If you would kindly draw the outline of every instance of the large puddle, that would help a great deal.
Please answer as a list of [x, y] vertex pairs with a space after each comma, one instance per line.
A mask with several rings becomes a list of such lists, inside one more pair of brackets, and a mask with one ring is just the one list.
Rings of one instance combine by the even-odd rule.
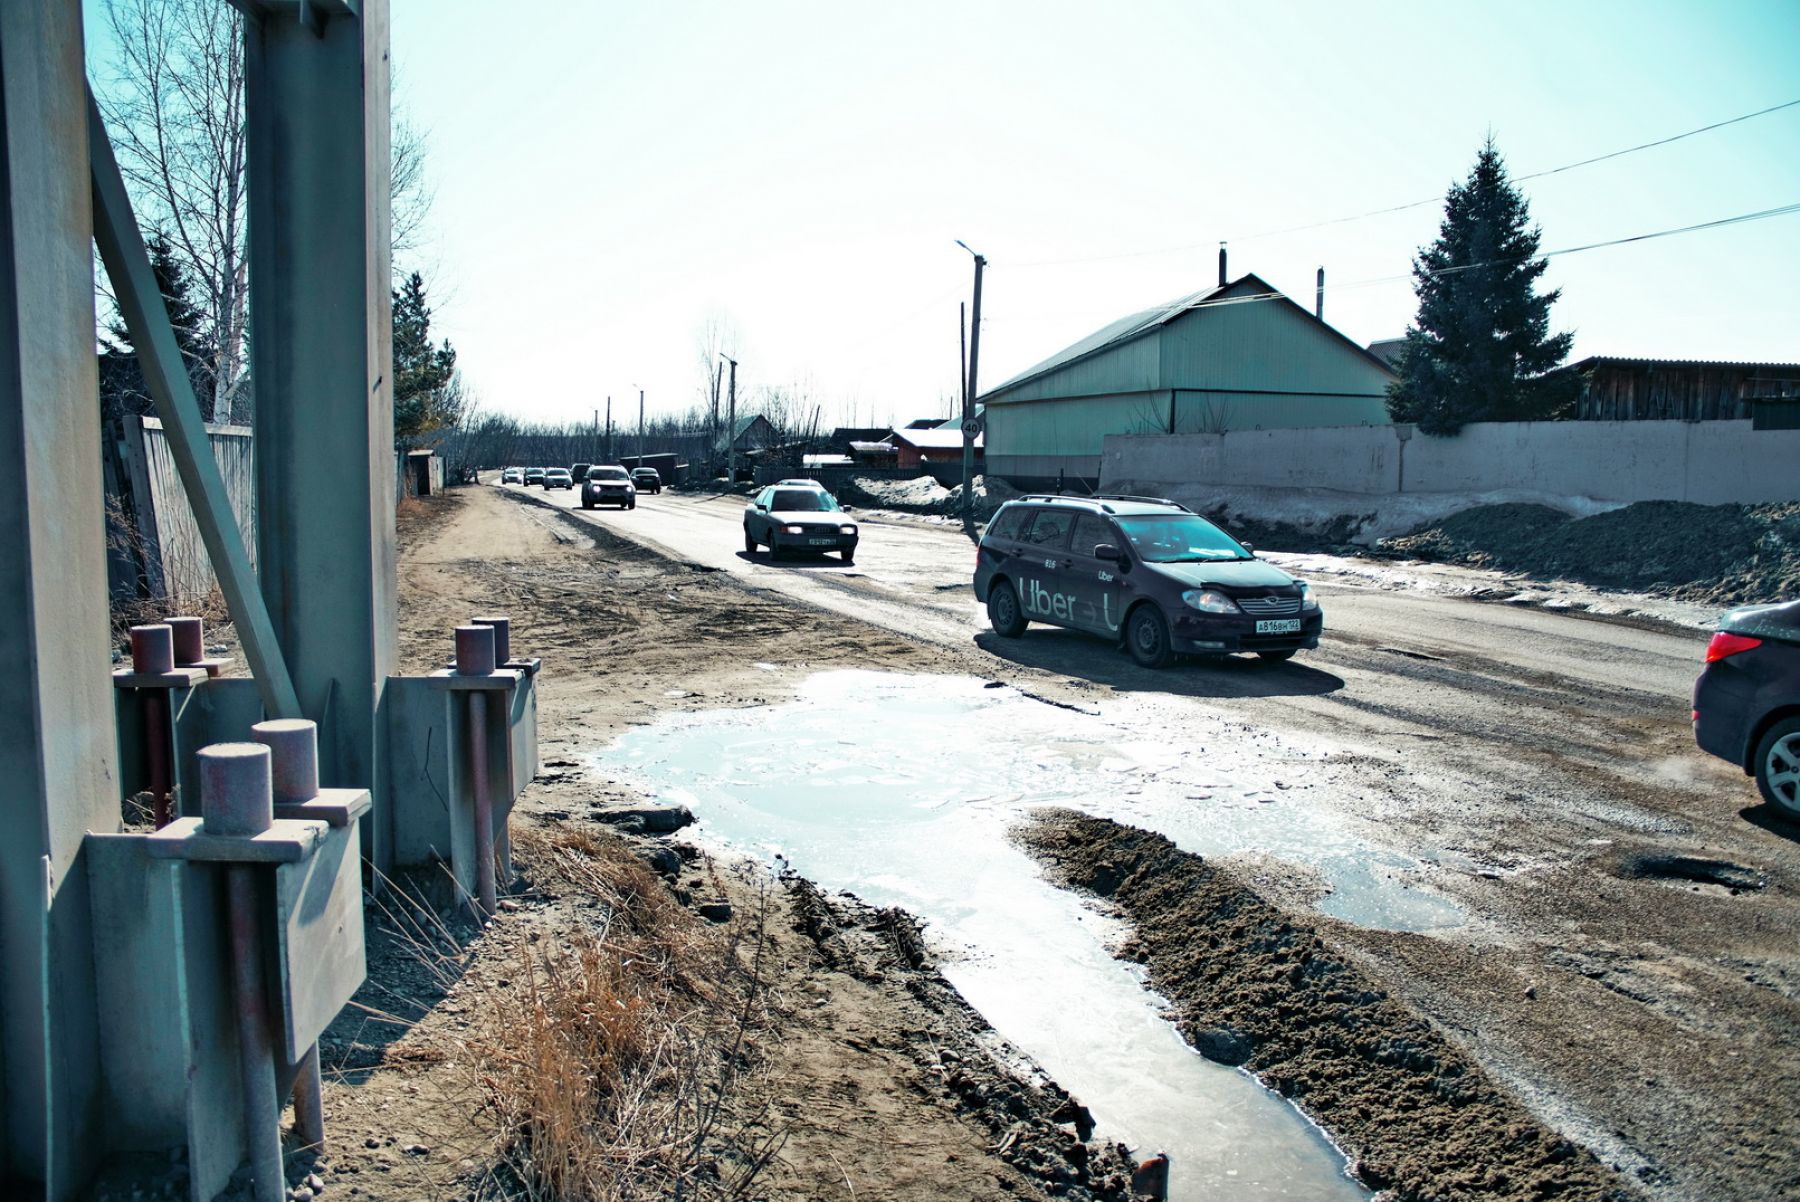
[[1300, 1113], [1247, 1075], [1206, 1061], [1189, 1050], [1134, 970], [1109, 954], [1114, 925], [1047, 881], [1005, 835], [1029, 806], [1066, 805], [1164, 832], [1187, 849], [1213, 855], [1255, 848], [1311, 866], [1334, 888], [1323, 908], [1355, 921], [1422, 926], [1456, 922], [1454, 908], [1395, 879], [1418, 867], [1394, 857], [1377, 857], [1275, 781], [1162, 742], [1118, 719], [1073, 713], [970, 678], [831, 672], [808, 678], [796, 701], [780, 706], [676, 715], [627, 734], [598, 761], [664, 798], [692, 805], [706, 835], [772, 860], [780, 858], [822, 886], [909, 909], [947, 949], [944, 973], [994, 1027], [1091, 1108], [1103, 1134], [1145, 1153], [1163, 1149], [1173, 1158], [1173, 1198], [1366, 1198], [1346, 1175], [1343, 1157]]

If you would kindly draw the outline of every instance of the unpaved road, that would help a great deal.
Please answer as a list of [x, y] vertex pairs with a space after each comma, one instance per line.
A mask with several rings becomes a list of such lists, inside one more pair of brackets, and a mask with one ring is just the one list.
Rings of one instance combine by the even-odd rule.
[[[1279, 668], [1248, 660], [1147, 672], [1101, 641], [1038, 627], [1016, 641], [993, 637], [968, 591], [973, 548], [955, 529], [867, 520], [855, 567], [743, 554], [739, 499], [663, 494], [626, 511], [581, 516], [681, 561], [731, 573], [747, 588], [820, 607], [939, 647], [967, 671], [1013, 681], [1078, 704], [1129, 698], [1157, 714], [1157, 737], [1225, 758], [1248, 773], [1281, 768], [1285, 782], [1377, 852], [1405, 857], [1420, 884], [1461, 909], [1461, 922], [1411, 933], [1311, 916], [1331, 942], [1455, 1039], [1544, 1118], [1660, 1199], [1764, 1198], [1800, 1190], [1800, 831], [1767, 812], [1742, 774], [1694, 749], [1686, 718], [1704, 635], [1322, 581], [1328, 633], [1323, 647]], [[1314, 875], [1244, 847], [1232, 862], [1270, 898], [1304, 913], [1328, 888]]]

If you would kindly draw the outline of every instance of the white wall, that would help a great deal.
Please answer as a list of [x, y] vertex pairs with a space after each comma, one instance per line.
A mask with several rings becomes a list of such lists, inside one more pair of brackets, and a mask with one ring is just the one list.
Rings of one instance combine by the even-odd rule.
[[[1505, 500], [1533, 500], [1576, 511], [1646, 500], [1677, 500], [1702, 504], [1757, 503], [1800, 499], [1800, 430], [1754, 430], [1746, 421], [1690, 421], [1478, 423], [1447, 439], [1423, 436], [1407, 426], [1337, 427], [1167, 435], [1115, 435], [1105, 438], [1101, 460], [1101, 491], [1163, 496], [1209, 504], [1235, 490], [1289, 490], [1306, 495], [1309, 514], [1365, 514], [1373, 510], [1452, 512], [1463, 506]], [[1419, 504], [1395, 505], [1401, 495]]]

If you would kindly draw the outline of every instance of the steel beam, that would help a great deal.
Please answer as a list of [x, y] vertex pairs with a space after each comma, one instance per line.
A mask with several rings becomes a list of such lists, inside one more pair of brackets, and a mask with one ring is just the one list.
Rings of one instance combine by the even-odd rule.
[[0, 1196], [67, 1199], [79, 1194], [106, 1139], [99, 1097], [99, 1041], [84, 833], [117, 829], [117, 763], [106, 650], [109, 641], [93, 296], [92, 239], [81, 8], [64, 0], [7, 0], [0, 4], [0, 564], [0, 665], [0, 868]]
[[257, 415], [258, 569], [276, 633], [292, 667], [302, 713], [320, 722], [320, 776], [327, 786], [371, 788], [375, 795], [376, 818], [366, 832], [376, 865], [389, 862], [380, 692], [396, 664], [394, 589], [394, 451], [391, 376], [388, 21], [386, 0], [364, 0], [358, 17], [341, 5], [317, 5], [318, 30], [268, 14], [245, 27], [249, 182], [251, 366]]
[[97, 104], [89, 93], [87, 103], [95, 217], [94, 239], [114, 288], [116, 302], [137, 349], [137, 358], [163, 426], [184, 490], [253, 675], [270, 717], [297, 718], [301, 716], [294, 686], [251, 564], [157, 283]]

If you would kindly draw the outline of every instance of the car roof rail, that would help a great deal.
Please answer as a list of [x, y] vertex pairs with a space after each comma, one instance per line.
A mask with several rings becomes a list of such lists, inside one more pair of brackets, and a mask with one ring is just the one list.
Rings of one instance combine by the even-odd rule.
[[1061, 494], [1033, 493], [1023, 495], [1015, 499], [1019, 501], [1043, 501], [1088, 502], [1096, 498]]
[[1109, 494], [1102, 493], [1094, 495], [1094, 500], [1108, 500], [1166, 505], [1191, 513], [1193, 511], [1186, 506], [1167, 498], [1143, 496], [1124, 494]]

